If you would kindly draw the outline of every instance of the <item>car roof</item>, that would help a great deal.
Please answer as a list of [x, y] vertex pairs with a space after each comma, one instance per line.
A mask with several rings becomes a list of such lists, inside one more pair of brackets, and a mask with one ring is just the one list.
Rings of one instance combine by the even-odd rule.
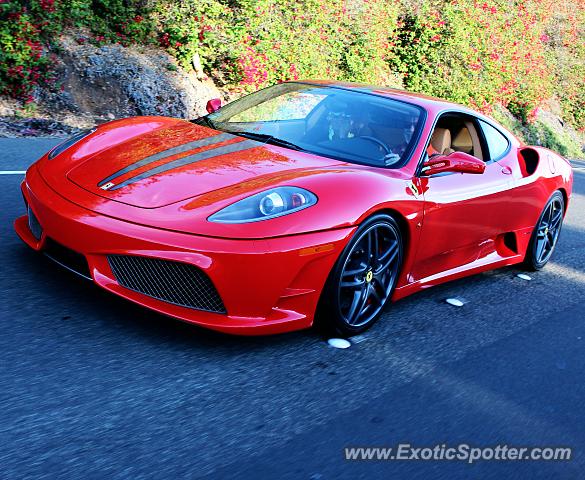
[[433, 110], [437, 111], [454, 109], [467, 112], [474, 115], [481, 116], [479, 113], [462, 105], [434, 97], [422, 94], [410, 92], [402, 89], [357, 83], [326, 80], [302, 80], [295, 83], [301, 83], [353, 90], [409, 102], [420, 106], [428, 110]]

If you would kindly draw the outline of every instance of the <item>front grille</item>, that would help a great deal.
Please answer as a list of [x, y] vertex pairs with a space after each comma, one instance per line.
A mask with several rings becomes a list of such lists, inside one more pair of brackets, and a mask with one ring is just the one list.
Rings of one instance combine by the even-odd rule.
[[48, 237], [47, 236], [44, 246], [43, 253], [52, 260], [71, 271], [87, 279], [92, 280], [90, 270], [85, 256], [62, 245]]
[[222, 300], [210, 279], [202, 270], [192, 265], [173, 261], [137, 256], [115, 255], [109, 255], [108, 260], [118, 283], [124, 287], [151, 297], [180, 306], [217, 313], [226, 313]]
[[42, 233], [42, 228], [37, 218], [34, 214], [29, 205], [27, 209], [28, 211], [28, 225], [31, 232], [36, 239], [40, 240]]

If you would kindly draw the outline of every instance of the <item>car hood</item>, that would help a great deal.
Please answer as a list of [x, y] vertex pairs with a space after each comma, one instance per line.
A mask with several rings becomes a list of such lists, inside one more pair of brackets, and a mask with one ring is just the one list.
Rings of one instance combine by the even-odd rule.
[[[143, 123], [141, 133], [135, 134], [137, 124], [123, 124], [117, 129], [100, 128], [85, 141], [44, 164], [42, 169], [45, 176], [60, 175], [87, 191], [110, 200], [142, 208], [158, 208], [229, 187], [235, 187], [253, 178], [279, 176], [290, 170], [311, 169], [338, 163], [334, 160], [308, 155], [300, 155], [296, 152], [194, 124], [189, 122], [154, 119]], [[128, 133], [125, 138], [120, 129]]]
[[[85, 221], [94, 223], [100, 228], [120, 228], [125, 235], [130, 225], [144, 225], [164, 230], [213, 237], [256, 240], [354, 226], [376, 209], [392, 208], [397, 200], [416, 217], [421, 204], [408, 187], [412, 177], [405, 172], [351, 164], [307, 153], [250, 141], [241, 137], [220, 136], [222, 132], [196, 125], [186, 121], [161, 117], [135, 117], [103, 124], [93, 133], [52, 159], [45, 156], [35, 165], [46, 184], [61, 196], [84, 209]], [[314, 193], [319, 201], [313, 207], [266, 221], [236, 224], [209, 222], [209, 216], [233, 203], [256, 193], [284, 185], [302, 187]], [[109, 222], [106, 217], [126, 221], [123, 227]], [[144, 232], [137, 230], [133, 234], [140, 237]]]

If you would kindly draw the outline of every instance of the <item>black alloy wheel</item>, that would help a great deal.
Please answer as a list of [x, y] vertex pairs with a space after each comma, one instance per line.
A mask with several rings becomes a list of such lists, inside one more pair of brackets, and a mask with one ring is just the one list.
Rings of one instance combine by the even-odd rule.
[[543, 268], [550, 259], [557, 243], [561, 231], [564, 214], [564, 199], [562, 194], [556, 191], [546, 204], [533, 233], [525, 261], [526, 266], [532, 270], [539, 270]]
[[379, 317], [390, 297], [397, 282], [403, 255], [403, 241], [399, 226], [390, 215], [375, 215], [360, 226], [340, 256], [325, 287], [320, 316], [327, 329], [343, 336], [355, 335], [369, 328]]

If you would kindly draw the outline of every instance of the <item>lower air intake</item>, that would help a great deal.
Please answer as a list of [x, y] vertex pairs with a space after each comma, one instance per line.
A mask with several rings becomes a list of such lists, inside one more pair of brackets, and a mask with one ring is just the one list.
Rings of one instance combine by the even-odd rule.
[[34, 237], [39, 241], [42, 235], [42, 228], [37, 218], [30, 207], [28, 207], [28, 222], [29, 228]]
[[173, 261], [146, 257], [121, 255], [108, 255], [109, 263], [118, 283], [124, 287], [151, 297], [180, 306], [217, 313], [226, 313], [222, 300], [210, 279], [202, 270], [192, 265]]

